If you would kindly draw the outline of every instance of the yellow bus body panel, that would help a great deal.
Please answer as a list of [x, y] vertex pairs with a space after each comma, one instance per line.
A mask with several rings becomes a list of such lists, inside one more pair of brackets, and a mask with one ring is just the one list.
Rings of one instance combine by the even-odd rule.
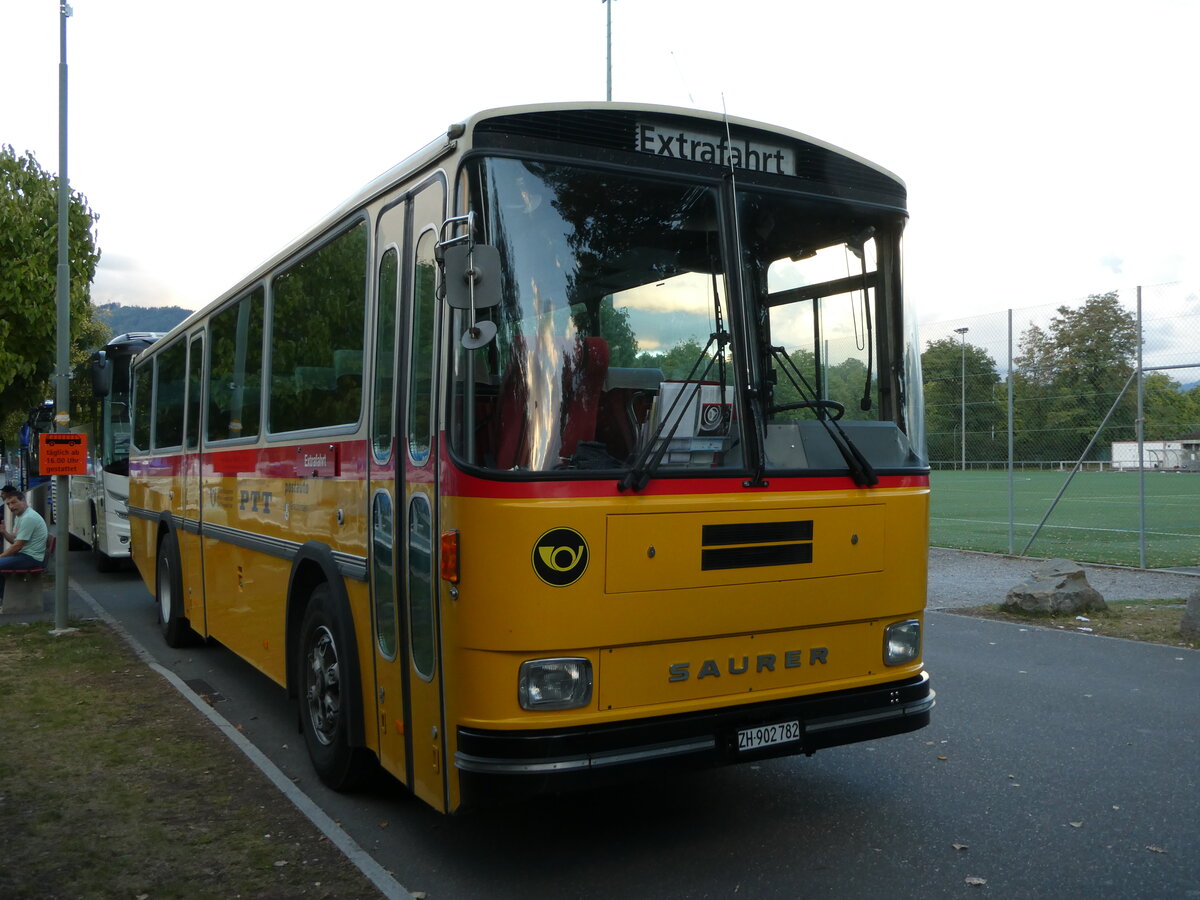
[[[459, 529], [461, 574], [458, 599], [442, 601], [446, 653], [457, 661], [446, 681], [448, 722], [490, 729], [552, 728], [659, 715], [866, 686], [921, 672], [921, 661], [890, 669], [882, 664], [884, 626], [900, 619], [922, 618], [926, 588], [928, 488], [920, 487], [865, 491], [646, 498], [624, 496], [546, 501], [445, 498], [442, 527]], [[812, 563], [704, 570], [700, 567], [704, 525], [812, 521]], [[581, 656], [592, 660], [595, 682], [591, 706], [552, 713], [522, 710], [516, 693], [521, 662], [551, 656]], [[534, 571], [533, 554], [540, 537], [553, 528], [572, 528], [587, 542], [588, 566], [573, 584], [555, 588]], [[688, 678], [671, 681], [672, 667], [687, 663]]]

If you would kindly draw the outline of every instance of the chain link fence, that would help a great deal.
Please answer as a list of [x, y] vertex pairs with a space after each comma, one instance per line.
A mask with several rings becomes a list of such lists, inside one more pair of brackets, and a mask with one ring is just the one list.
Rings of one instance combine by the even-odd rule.
[[1025, 308], [922, 325], [927, 440], [933, 475], [931, 540], [935, 545], [1034, 556], [1059, 556], [1095, 562], [1158, 567], [1200, 567], [1200, 288], [1168, 284], [1095, 294], [1071, 304]]

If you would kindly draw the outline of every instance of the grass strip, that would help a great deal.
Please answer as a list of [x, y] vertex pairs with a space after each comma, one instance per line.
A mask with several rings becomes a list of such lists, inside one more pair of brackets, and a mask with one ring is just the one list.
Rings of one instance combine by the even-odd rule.
[[1092, 634], [1161, 644], [1190, 649], [1198, 649], [1197, 641], [1184, 639], [1180, 632], [1180, 626], [1186, 607], [1185, 600], [1135, 600], [1108, 602], [1108, 610], [1089, 613], [1081, 617], [1071, 614], [1047, 614], [1012, 612], [1004, 609], [1002, 603], [942, 610], [951, 613]]
[[376, 888], [195, 709], [182, 701], [101, 622], [82, 622], [73, 633], [52, 636], [43, 625], [0, 626], [0, 732], [7, 738], [0, 759], [0, 832], [4, 834], [5, 860], [0, 869], [0, 897], [230, 898], [357, 898], [379, 896]]

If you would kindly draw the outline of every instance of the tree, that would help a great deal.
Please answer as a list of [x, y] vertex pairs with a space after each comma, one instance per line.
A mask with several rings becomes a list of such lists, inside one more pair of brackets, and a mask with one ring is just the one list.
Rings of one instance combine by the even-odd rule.
[[[1138, 337], [1135, 317], [1121, 307], [1117, 291], [1089, 296], [1080, 308], [1059, 307], [1047, 331], [1032, 324], [1020, 338], [1014, 385], [1019, 459], [1075, 459], [1081, 454], [1116, 401], [1134, 368]], [[1111, 440], [1131, 439], [1136, 405], [1132, 389], [1125, 394], [1093, 450], [1093, 458], [1105, 458]]]
[[1200, 386], [1184, 392], [1180, 384], [1164, 372], [1153, 372], [1145, 375], [1143, 384], [1145, 419], [1145, 440], [1172, 441], [1185, 435], [1200, 432]]
[[[998, 460], [1006, 458], [1005, 408], [996, 388], [1001, 382], [994, 359], [981, 347], [949, 337], [929, 342], [921, 357], [926, 411], [926, 432], [930, 459], [937, 461], [959, 460], [962, 455], [962, 433], [964, 414], [967, 434], [966, 450], [967, 460]], [[965, 407], [963, 405], [965, 368]]]
[[[3, 311], [0, 321], [0, 422], [6, 423], [5, 434], [13, 434], [9, 423], [23, 420], [29, 408], [55, 395], [48, 381], [56, 366], [57, 346], [56, 282], [57, 278], [58, 190], [57, 177], [43, 170], [31, 153], [19, 157], [9, 145], [0, 146], [0, 301]], [[97, 340], [89, 294], [99, 257], [91, 230], [97, 218], [81, 194], [71, 191], [68, 204], [68, 236], [71, 342], [79, 353], [96, 348], [83, 345]]]

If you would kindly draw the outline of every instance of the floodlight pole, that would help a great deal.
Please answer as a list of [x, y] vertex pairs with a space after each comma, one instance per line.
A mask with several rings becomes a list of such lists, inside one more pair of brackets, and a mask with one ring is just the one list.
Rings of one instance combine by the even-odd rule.
[[[67, 120], [67, 21], [73, 10], [64, 0], [60, 5], [59, 125], [58, 224], [58, 256], [56, 278], [57, 336], [56, 387], [56, 432], [69, 431], [70, 412], [69, 381], [69, 327], [70, 278], [69, 255], [69, 198]], [[55, 633], [68, 631], [68, 579], [67, 575], [69, 496], [68, 477], [56, 474], [54, 484], [54, 506], [57, 548], [55, 556]]]
[[962, 340], [961, 382], [961, 470], [966, 472], [966, 440], [965, 409], [966, 405], [965, 396], [965, 335], [969, 330], [968, 326], [955, 329], [955, 333], [959, 334]]

